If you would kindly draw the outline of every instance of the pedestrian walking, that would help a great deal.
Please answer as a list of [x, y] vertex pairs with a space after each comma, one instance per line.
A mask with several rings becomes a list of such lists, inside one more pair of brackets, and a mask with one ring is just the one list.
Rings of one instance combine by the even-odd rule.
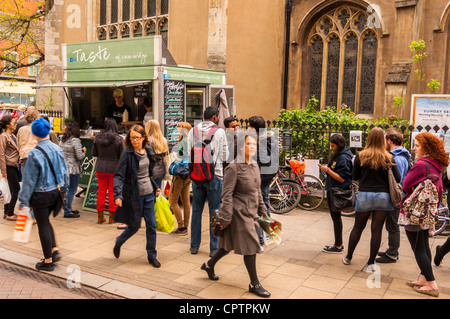
[[69, 174], [70, 178], [69, 187], [65, 199], [64, 218], [79, 218], [80, 216], [78, 210], [72, 211], [72, 202], [77, 190], [81, 172], [81, 164], [83, 159], [85, 158], [86, 148], [82, 146], [80, 136], [80, 128], [77, 122], [71, 122], [66, 125], [61, 141], [60, 146], [63, 151]]
[[335, 134], [330, 137], [329, 142], [332, 155], [327, 166], [320, 165], [320, 170], [327, 174], [325, 186], [327, 193], [327, 199], [333, 224], [334, 234], [334, 245], [325, 246], [322, 251], [328, 253], [340, 253], [344, 251], [343, 240], [343, 226], [341, 214], [341, 211], [333, 211], [331, 203], [333, 194], [330, 190], [332, 188], [339, 188], [343, 190], [350, 190], [352, 186], [352, 176], [353, 162], [352, 164], [353, 155], [350, 148], [346, 147], [345, 138], [339, 134]]
[[[181, 235], [187, 235], [188, 231], [187, 230], [189, 225], [191, 212], [190, 195], [190, 189], [191, 181], [189, 176], [174, 175], [172, 179], [169, 194], [169, 203], [173, 213], [177, 222], [177, 229], [173, 230], [170, 234]], [[176, 125], [180, 136], [178, 144], [172, 149], [172, 155], [175, 160], [181, 162], [190, 156], [187, 147], [187, 137], [192, 127], [188, 122], [182, 122]], [[180, 198], [182, 203], [183, 213], [179, 204], [179, 203]]]
[[[416, 187], [426, 179], [430, 179], [436, 187], [439, 197], [438, 208], [442, 198], [443, 193], [442, 174], [443, 168], [449, 165], [449, 158], [444, 148], [443, 142], [431, 133], [419, 133], [415, 138], [414, 145], [414, 152], [417, 159], [403, 181], [403, 189], [406, 194], [402, 201], [401, 206], [411, 195]], [[411, 286], [418, 292], [437, 297], [439, 293], [438, 287], [433, 273], [432, 264], [432, 256], [429, 241], [429, 235], [434, 232], [434, 225], [416, 225], [407, 217], [402, 208], [400, 211], [399, 224], [404, 226], [406, 234], [414, 254], [417, 263], [420, 269], [420, 274], [418, 280], [409, 282], [407, 284]]]
[[155, 120], [150, 120], [145, 124], [145, 128], [148, 138], [152, 156], [154, 158], [155, 162], [152, 173], [155, 182], [158, 188], [161, 188], [162, 181], [168, 169], [168, 162], [166, 159], [169, 150], [167, 141], [165, 137], [163, 136], [159, 122]]
[[2, 132], [0, 136], [0, 168], [2, 177], [7, 179], [11, 195], [10, 203], [4, 205], [4, 214], [3, 218], [7, 220], [16, 220], [15, 207], [20, 189], [19, 174], [19, 153], [16, 136], [12, 132], [16, 127], [16, 119], [10, 115], [4, 115], [0, 121], [0, 131]]
[[[395, 205], [393, 211], [387, 215], [386, 222], [386, 229], [388, 233], [388, 249], [384, 252], [380, 252], [377, 254], [381, 257], [376, 258], [376, 263], [394, 263], [399, 259], [400, 235], [400, 228], [398, 224], [398, 220], [400, 212], [400, 207]], [[386, 143], [386, 148], [393, 156], [401, 177], [400, 185], [403, 185], [403, 181], [410, 167], [410, 160], [411, 156], [410, 154], [403, 145], [403, 135], [394, 128], [391, 128], [386, 131], [385, 137]]]
[[[37, 145], [41, 150], [37, 148], [30, 150], [24, 171], [22, 187], [19, 193], [19, 211], [25, 207], [32, 207], [37, 223], [39, 236], [44, 256], [45, 257], [34, 266], [39, 270], [50, 271], [54, 270], [54, 263], [58, 261], [61, 257], [56, 242], [55, 234], [49, 218], [50, 214], [55, 210], [60, 194], [58, 188], [68, 189], [69, 185], [69, 175], [64, 157], [64, 154], [60, 147], [53, 143], [49, 140], [50, 124], [43, 119], [37, 119], [31, 124], [33, 138], [37, 141]], [[53, 166], [56, 178], [53, 173], [50, 165]]]
[[114, 119], [106, 119], [103, 131], [95, 137], [92, 150], [92, 156], [97, 158], [95, 169], [98, 185], [97, 203], [96, 207], [98, 218], [97, 223], [104, 223], [106, 220], [104, 216], [106, 197], [108, 194], [108, 201], [109, 223], [111, 224], [115, 222], [114, 217], [116, 210], [116, 205], [114, 201], [113, 180], [114, 173], [117, 167], [124, 148], [123, 143], [123, 138], [118, 133], [118, 125]]
[[[202, 214], [205, 202], [208, 201], [210, 220], [213, 218], [215, 210], [220, 209], [220, 198], [222, 193], [223, 179], [223, 167], [222, 163], [226, 161], [228, 157], [228, 151], [226, 135], [225, 131], [217, 126], [219, 122], [219, 110], [215, 107], [209, 106], [204, 111], [203, 115], [204, 121], [195, 126], [188, 134], [188, 150], [192, 155], [194, 146], [199, 150], [202, 146], [208, 143], [206, 148], [207, 154], [201, 157], [210, 159], [208, 164], [212, 168], [209, 173], [213, 174], [211, 180], [206, 182], [199, 182], [193, 179], [192, 189], [193, 193], [191, 228], [191, 239], [190, 250], [192, 254], [197, 254], [201, 243], [201, 224]], [[210, 255], [213, 255], [218, 249], [218, 238], [210, 231]], [[194, 165], [195, 161], [191, 155], [190, 163]]]
[[154, 164], [145, 130], [142, 126], [134, 125], [128, 132], [125, 139], [125, 149], [122, 154], [117, 168], [114, 175], [114, 199], [117, 206], [116, 215], [116, 221], [124, 223], [128, 226], [117, 238], [113, 251], [115, 257], [119, 259], [121, 246], [141, 228], [141, 219], [144, 218], [146, 225], [146, 247], [148, 262], [156, 268], [160, 268], [160, 264], [157, 259], [156, 242], [156, 225], [154, 203], [155, 205], [155, 196], [159, 195], [160, 189], [156, 187], [152, 177], [152, 168]]
[[391, 168], [397, 182], [400, 182], [401, 177], [392, 155], [386, 150], [384, 133], [381, 128], [376, 127], [371, 129], [368, 135], [366, 147], [356, 155], [353, 168], [352, 175], [353, 180], [359, 181], [359, 187], [355, 209], [356, 211], [354, 226], [350, 235], [347, 255], [343, 259], [343, 263], [347, 265], [351, 263], [354, 251], [366, 226], [368, 220], [370, 216], [372, 217], [371, 228], [370, 253], [368, 261], [368, 269], [372, 269], [381, 243], [382, 231], [386, 217], [394, 208], [390, 196], [388, 173], [389, 168]]
[[257, 152], [257, 138], [256, 134], [248, 132], [238, 134], [237, 148], [238, 152], [237, 159], [228, 165], [225, 171], [224, 178], [223, 191], [221, 199], [223, 204], [220, 210], [219, 221], [223, 234], [219, 239], [219, 249], [212, 257], [201, 266], [201, 269], [206, 271], [210, 280], [218, 280], [219, 278], [215, 273], [214, 268], [217, 262], [223, 257], [233, 250], [236, 254], [243, 255], [245, 265], [250, 278], [249, 291], [261, 297], [270, 297], [270, 293], [262, 287], [257, 276], [256, 265], [256, 254], [262, 251], [259, 241], [259, 234], [260, 228], [257, 218], [258, 215], [262, 217], [268, 214], [262, 197], [260, 185], [261, 181], [260, 172], [258, 165], [254, 159]]
[[24, 168], [26, 165], [27, 158], [30, 151], [32, 149], [37, 145], [36, 140], [32, 138], [32, 133], [31, 126], [32, 122], [40, 117], [39, 112], [34, 108], [30, 107], [27, 111], [25, 115], [25, 120], [26, 124], [19, 128], [17, 135], [18, 146], [19, 150], [20, 160], [22, 172], [22, 177], [24, 172]]

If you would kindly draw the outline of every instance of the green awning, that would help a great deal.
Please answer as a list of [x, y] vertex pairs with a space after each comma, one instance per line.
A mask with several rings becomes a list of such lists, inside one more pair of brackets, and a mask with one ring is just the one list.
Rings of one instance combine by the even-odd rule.
[[71, 88], [76, 87], [121, 87], [135, 86], [147, 84], [152, 81], [97, 81], [95, 82], [65, 82], [59, 83], [41, 84], [37, 84], [32, 87], [35, 88], [54, 88], [67, 87]]

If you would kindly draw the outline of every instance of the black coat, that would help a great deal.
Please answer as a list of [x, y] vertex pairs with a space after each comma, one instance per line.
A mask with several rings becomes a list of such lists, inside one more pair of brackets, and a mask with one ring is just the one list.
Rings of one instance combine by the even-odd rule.
[[[114, 200], [118, 198], [122, 199], [122, 207], [117, 207], [115, 219], [118, 222], [124, 223], [130, 226], [139, 228], [141, 224], [142, 213], [140, 205], [140, 196], [137, 176], [139, 168], [139, 160], [132, 146], [130, 146], [122, 152], [113, 180]], [[149, 175], [151, 179], [154, 192], [156, 191], [157, 187], [153, 180], [152, 174], [152, 170], [155, 162], [150, 153], [150, 147], [147, 145], [145, 149], [150, 162], [149, 169]]]
[[110, 141], [108, 139], [103, 133], [95, 137], [92, 149], [92, 157], [98, 157], [95, 168], [96, 172], [103, 173], [114, 173], [118, 165], [119, 160], [124, 148], [123, 143], [123, 139], [120, 135], [116, 135], [114, 139]]

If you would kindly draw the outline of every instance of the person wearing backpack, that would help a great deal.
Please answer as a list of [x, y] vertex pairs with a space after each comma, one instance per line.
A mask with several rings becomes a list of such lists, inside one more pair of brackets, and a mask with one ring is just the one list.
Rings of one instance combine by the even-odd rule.
[[[398, 260], [399, 256], [398, 250], [400, 245], [400, 228], [398, 224], [398, 220], [400, 212], [400, 207], [394, 206], [394, 210], [386, 217], [386, 229], [388, 232], [388, 249], [384, 252], [380, 252], [377, 254], [381, 257], [376, 258], [376, 262], [381, 263], [394, 263]], [[411, 156], [407, 149], [402, 146], [403, 142], [403, 135], [394, 128], [389, 128], [385, 133], [386, 148], [394, 157], [398, 169], [401, 176], [400, 184], [402, 185], [403, 181], [411, 166], [410, 161]]]
[[[204, 111], [203, 115], [204, 121], [195, 126], [190, 131], [188, 135], [188, 149], [190, 152], [190, 158], [189, 165], [190, 177], [193, 182], [192, 187], [193, 195], [191, 225], [191, 241], [190, 248], [191, 254], [197, 254], [201, 243], [201, 224], [202, 214], [205, 202], [208, 201], [210, 220], [213, 218], [215, 210], [220, 208], [223, 180], [223, 167], [222, 163], [226, 161], [228, 157], [228, 152], [227, 139], [225, 131], [218, 127], [219, 119], [219, 110], [215, 107], [209, 106]], [[210, 255], [213, 255], [218, 249], [218, 238], [210, 231]]]
[[[170, 186], [169, 197], [169, 203], [178, 225], [177, 229], [173, 230], [171, 234], [184, 236], [188, 234], [187, 230], [190, 220], [190, 210], [191, 206], [190, 201], [190, 189], [191, 181], [189, 176], [174, 175]], [[176, 161], [182, 162], [184, 159], [189, 158], [189, 153], [187, 149], [187, 136], [192, 127], [188, 122], [182, 122], [177, 124], [177, 128], [180, 136], [179, 141], [172, 149], [172, 155]], [[179, 204], [179, 199], [181, 199], [183, 210], [183, 214]]]
[[[427, 132], [418, 134], [415, 138], [413, 149], [417, 159], [403, 181], [403, 189], [406, 194], [401, 203], [401, 207], [399, 219], [399, 224], [404, 226], [406, 234], [421, 272], [418, 280], [406, 282], [415, 290], [420, 293], [436, 297], [440, 294], [438, 288], [432, 269], [432, 258], [429, 241], [429, 234], [434, 232], [434, 224], [429, 225], [415, 224], [406, 215], [404, 209], [405, 203], [412, 194], [417, 186], [428, 179], [432, 181], [437, 190], [437, 206], [438, 208], [443, 196], [442, 174], [443, 168], [449, 165], [449, 158], [446, 152], [442, 141], [431, 133]], [[433, 196], [426, 194], [429, 197]]]

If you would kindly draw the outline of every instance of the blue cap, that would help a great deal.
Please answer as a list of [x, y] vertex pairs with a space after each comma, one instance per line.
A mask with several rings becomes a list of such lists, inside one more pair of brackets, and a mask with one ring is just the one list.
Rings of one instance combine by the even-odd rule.
[[31, 126], [32, 132], [32, 134], [40, 138], [44, 138], [48, 136], [50, 131], [50, 123], [46, 120], [44, 118], [40, 118], [33, 121]]

